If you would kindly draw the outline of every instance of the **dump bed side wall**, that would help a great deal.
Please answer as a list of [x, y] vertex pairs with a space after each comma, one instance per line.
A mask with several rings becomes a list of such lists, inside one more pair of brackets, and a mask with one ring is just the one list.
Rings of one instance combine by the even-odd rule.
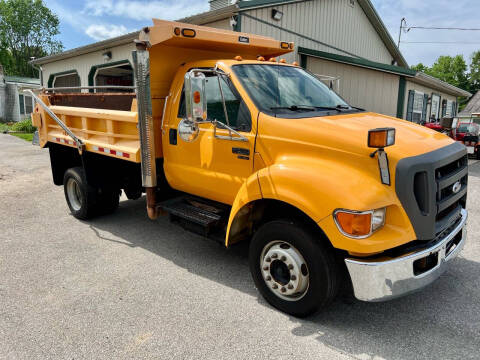
[[[58, 94], [54, 95], [42, 94], [40, 98], [49, 108], [85, 145], [86, 151], [106, 156], [137, 163], [140, 163], [140, 144], [137, 126], [138, 118], [136, 100], [129, 97], [125, 98], [130, 107], [130, 111], [92, 108], [66, 106], [52, 105], [52, 102], [59, 103]], [[33, 124], [38, 127], [40, 146], [45, 147], [49, 142], [69, 147], [76, 148], [75, 142], [40, 105], [36, 104], [32, 117]], [[88, 102], [84, 97], [89, 95], [83, 94], [75, 95], [69, 94], [70, 102], [78, 102], [82, 97], [82, 102]], [[102, 100], [95, 94], [95, 102]], [[103, 96], [108, 99], [108, 95]]]

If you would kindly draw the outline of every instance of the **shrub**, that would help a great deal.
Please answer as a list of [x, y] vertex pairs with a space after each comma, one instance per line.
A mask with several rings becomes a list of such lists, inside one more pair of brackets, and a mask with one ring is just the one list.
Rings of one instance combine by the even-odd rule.
[[11, 131], [22, 132], [30, 133], [34, 133], [36, 130], [36, 128], [32, 125], [30, 117], [25, 119], [19, 122], [13, 124], [10, 128]]
[[0, 123], [0, 133], [3, 133], [8, 131], [9, 130], [9, 126], [6, 124]]

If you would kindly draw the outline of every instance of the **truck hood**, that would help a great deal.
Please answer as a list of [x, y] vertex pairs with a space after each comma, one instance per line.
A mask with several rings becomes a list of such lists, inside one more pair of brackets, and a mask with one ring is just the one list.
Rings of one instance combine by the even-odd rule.
[[351, 114], [321, 117], [288, 119], [288, 126], [292, 129], [287, 129], [296, 140], [323, 147], [335, 152], [347, 152], [359, 155], [368, 155], [375, 149], [367, 148], [368, 130], [378, 128], [391, 127], [396, 129], [396, 139], [394, 145], [386, 149], [391, 160], [413, 156], [432, 151], [450, 144], [455, 141], [445, 135], [412, 122], [374, 113], [355, 113]]

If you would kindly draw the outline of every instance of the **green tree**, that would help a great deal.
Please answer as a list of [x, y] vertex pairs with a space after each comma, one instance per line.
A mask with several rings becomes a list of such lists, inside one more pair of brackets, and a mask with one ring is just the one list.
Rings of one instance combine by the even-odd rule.
[[54, 37], [59, 34], [59, 18], [44, 5], [42, 0], [0, 0], [0, 58], [5, 68], [5, 72], [10, 75], [14, 75], [30, 77], [34, 77], [38, 76], [38, 72], [28, 63], [32, 58], [36, 58], [52, 54], [61, 51], [63, 48], [61, 42]]
[[425, 72], [430, 75], [438, 78], [450, 84], [463, 89], [468, 90], [469, 84], [467, 73], [467, 65], [462, 55], [458, 55], [454, 57], [448, 56], [440, 56], [437, 60], [432, 67]]
[[425, 72], [428, 71], [428, 67], [423, 64], [424, 63], [420, 63], [418, 64], [410, 67], [412, 68], [410, 69], [421, 72]]
[[469, 76], [470, 89], [469, 90], [470, 92], [475, 93], [480, 90], [480, 51], [477, 51], [472, 54], [471, 59], [470, 69]]

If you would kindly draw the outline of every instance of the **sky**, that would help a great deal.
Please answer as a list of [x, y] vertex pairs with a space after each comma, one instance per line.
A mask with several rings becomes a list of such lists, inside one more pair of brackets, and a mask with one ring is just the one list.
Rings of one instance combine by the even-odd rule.
[[[155, 0], [149, 1], [137, 0], [44, 0], [44, 3], [60, 18], [60, 33], [59, 38], [63, 43], [66, 50], [140, 29], [151, 24], [151, 19], [155, 17], [170, 20], [174, 20], [208, 10], [208, 0]], [[398, 39], [400, 20], [405, 17], [408, 26], [480, 28], [480, 0], [371, 0], [396, 43]], [[412, 29], [406, 33], [402, 33], [401, 51], [409, 64], [413, 65], [421, 62], [430, 67], [440, 55], [452, 55], [463, 54], [468, 64], [472, 53], [480, 48], [480, 31], [457, 31]], [[416, 43], [411, 42], [443, 42], [442, 44]]]

